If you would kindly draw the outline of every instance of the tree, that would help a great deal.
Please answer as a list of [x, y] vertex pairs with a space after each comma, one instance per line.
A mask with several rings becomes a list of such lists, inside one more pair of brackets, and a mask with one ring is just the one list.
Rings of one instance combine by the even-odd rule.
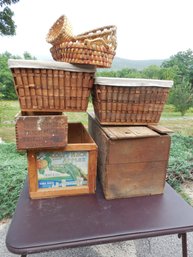
[[145, 68], [144, 67], [143, 73], [143, 77], [149, 79], [160, 79], [161, 68], [159, 66], [155, 65], [151, 65], [149, 66]]
[[175, 71], [175, 75], [173, 79], [174, 79], [175, 84], [179, 84], [183, 82], [185, 80], [189, 82], [192, 88], [193, 88], [193, 51], [190, 49], [186, 50], [188, 51], [181, 51], [179, 52], [175, 55], [170, 57], [170, 59], [164, 62], [162, 65], [163, 68], [173, 68]]
[[0, 68], [1, 66], [0, 73], [0, 97], [4, 99], [15, 99], [17, 98], [16, 95], [13, 83], [13, 80], [12, 75], [8, 67], [8, 65], [7, 63], [9, 58], [12, 58], [11, 54], [7, 52], [0, 54]]
[[170, 78], [174, 80], [174, 85], [172, 89], [171, 90], [168, 103], [174, 104], [176, 110], [180, 111], [182, 115], [183, 116], [190, 106], [191, 107], [193, 104], [193, 100], [192, 96], [193, 92], [193, 52], [190, 48], [186, 51], [181, 51], [179, 52], [175, 55], [170, 57], [170, 59], [166, 61], [162, 64], [162, 68], [166, 69], [173, 76]]
[[178, 111], [180, 112], [182, 116], [184, 116], [186, 112], [193, 104], [193, 90], [191, 86], [188, 82], [184, 82], [181, 84], [177, 84], [175, 85], [170, 97], [171, 99], [171, 101], [175, 107], [176, 111]]
[[[16, 27], [15, 23], [13, 19], [14, 12], [8, 7], [9, 5], [17, 3], [20, 0], [0, 0], [0, 8], [2, 9], [0, 12], [0, 34], [1, 36], [6, 35], [14, 35], [16, 32]], [[3, 10], [2, 8], [3, 8], [3, 6], [5, 6]]]
[[36, 60], [37, 58], [31, 55], [29, 52], [25, 51], [23, 54], [24, 59], [29, 60]]
[[17, 99], [13, 82], [13, 77], [10, 70], [8, 66], [8, 59], [23, 59], [21, 58], [27, 59], [31, 59], [35, 60], [36, 58], [31, 55], [30, 53], [26, 52], [23, 54], [23, 57], [19, 56], [15, 56], [9, 53], [10, 52], [6, 52], [2, 54], [0, 54], [0, 98], [3, 99], [7, 99], [12, 100]]

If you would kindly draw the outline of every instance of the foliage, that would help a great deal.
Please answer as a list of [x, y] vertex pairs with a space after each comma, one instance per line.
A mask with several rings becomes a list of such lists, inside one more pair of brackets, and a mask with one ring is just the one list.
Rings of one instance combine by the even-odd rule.
[[193, 106], [193, 52], [190, 48], [186, 51], [181, 51], [176, 54], [162, 64], [162, 67], [166, 69], [171, 69], [173, 73], [174, 86], [173, 87], [170, 94], [169, 103], [174, 104], [177, 110], [181, 111], [182, 116], [185, 114], [189, 107]]
[[10, 144], [0, 144], [0, 154], [1, 158], [0, 167], [0, 179], [1, 183], [0, 190], [0, 220], [4, 218], [10, 217], [13, 213], [14, 212], [17, 200], [24, 181], [26, 177], [26, 173], [27, 163], [25, 154], [16, 152], [16, 145], [12, 143]]
[[175, 189], [179, 189], [181, 184], [186, 180], [193, 180], [193, 137], [191, 136], [183, 136], [179, 134], [175, 134], [172, 136], [172, 140], [170, 154], [168, 169], [168, 173], [167, 180], [170, 185]]
[[106, 77], [110, 77], [129, 78], [136, 78], [155, 79], [162, 79], [169, 80], [173, 79], [173, 78], [175, 74], [173, 69], [171, 68], [167, 68], [161, 67], [154, 65], [150, 65], [142, 70], [138, 70], [133, 68], [125, 68], [121, 70], [115, 71], [103, 71], [97, 72], [97, 76]]
[[17, 3], [20, 0], [0, 0], [0, 7], [3, 8], [1, 7], [5, 6], [3, 10], [1, 11], [0, 12], [0, 36], [5, 35], [14, 35], [16, 31], [16, 26], [14, 20], [13, 22], [13, 18], [14, 12], [8, 7], [9, 5]]
[[7, 63], [9, 58], [11, 58], [12, 57], [10, 53], [6, 52], [2, 54], [0, 54], [0, 68], [1, 66], [0, 73], [0, 97], [3, 99], [15, 99], [17, 98], [15, 93], [15, 89], [14, 88], [12, 75]]
[[23, 59], [21, 58], [28, 59], [37, 59], [30, 54], [31, 53], [25, 52], [24, 51], [23, 57], [13, 55], [8, 52], [3, 52], [5, 53], [0, 54], [0, 99], [12, 99], [10, 100], [17, 99], [17, 97], [15, 91], [13, 82], [13, 78], [10, 70], [8, 66], [8, 59]]
[[174, 79], [175, 84], [180, 84], [184, 82], [184, 80], [185, 80], [192, 85], [191, 86], [193, 89], [193, 51], [190, 49], [187, 50], [178, 52], [176, 55], [170, 57], [170, 59], [166, 61], [162, 64], [162, 67], [167, 68], [171, 68], [174, 70], [174, 74], [175, 74], [173, 79]]
[[173, 104], [175, 107], [176, 111], [178, 111], [180, 112], [182, 116], [184, 116], [188, 109], [192, 106], [193, 106], [193, 89], [189, 83], [185, 82], [181, 83], [183, 84], [177, 84], [175, 85], [173, 90], [171, 93], [170, 100]]

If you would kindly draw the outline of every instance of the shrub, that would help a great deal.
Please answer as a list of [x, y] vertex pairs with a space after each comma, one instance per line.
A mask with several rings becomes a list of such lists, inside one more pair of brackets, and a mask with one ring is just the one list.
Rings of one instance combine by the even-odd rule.
[[179, 134], [176, 134], [172, 136], [172, 141], [169, 160], [168, 171], [167, 180], [170, 185], [177, 190], [179, 189], [181, 184], [186, 180], [192, 179], [193, 181], [193, 137], [191, 136], [183, 136]]
[[1, 183], [0, 190], [0, 220], [4, 218], [10, 217], [13, 213], [14, 212], [17, 200], [24, 181], [26, 177], [26, 173], [27, 163], [25, 154], [16, 152], [16, 145], [12, 143], [10, 144], [0, 144], [0, 154], [1, 158], [0, 167], [0, 179]]

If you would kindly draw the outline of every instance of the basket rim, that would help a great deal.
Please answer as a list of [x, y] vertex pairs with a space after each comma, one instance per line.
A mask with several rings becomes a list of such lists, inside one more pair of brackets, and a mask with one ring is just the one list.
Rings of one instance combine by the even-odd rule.
[[[84, 39], [90, 38], [91, 37], [96, 36], [100, 37], [108, 33], [112, 32], [116, 32], [117, 28], [115, 25], [107, 25], [109, 26], [105, 26], [101, 27], [91, 30], [85, 32], [77, 35], [75, 38], [75, 40]], [[97, 34], [97, 31], [101, 31], [99, 32]]]
[[173, 81], [171, 80], [162, 80], [152, 79], [134, 78], [121, 78], [103, 77], [95, 77], [94, 85], [104, 86], [108, 86], [125, 87], [156, 87], [171, 88], [173, 85]]
[[31, 60], [12, 59], [9, 59], [8, 61], [8, 65], [10, 69], [15, 68], [20, 68], [39, 69], [45, 69], [60, 70], [76, 72], [82, 72], [93, 73], [96, 71], [96, 67], [92, 65], [86, 64], [80, 65], [76, 64], [72, 64], [64, 62], [54, 61], [49, 61]]

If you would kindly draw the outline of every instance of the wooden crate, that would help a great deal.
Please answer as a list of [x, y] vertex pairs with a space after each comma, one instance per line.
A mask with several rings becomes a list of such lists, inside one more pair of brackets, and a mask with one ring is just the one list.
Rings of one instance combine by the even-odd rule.
[[84, 127], [81, 123], [68, 123], [68, 143], [66, 147], [52, 150], [27, 150], [28, 164], [29, 186], [29, 194], [32, 199], [36, 199], [69, 195], [74, 195], [95, 193], [96, 185], [97, 152], [97, 146]]
[[93, 116], [89, 115], [89, 131], [98, 146], [98, 174], [103, 188], [104, 194], [106, 199], [122, 198], [127, 197], [141, 196], [159, 194], [163, 193], [165, 182], [170, 146], [170, 136], [167, 134], [168, 130], [159, 126], [152, 126], [152, 130], [146, 126], [120, 126], [122, 127], [105, 126], [101, 127], [98, 121]]
[[67, 116], [63, 115], [50, 115], [22, 116], [19, 114], [16, 118], [16, 123], [15, 127], [16, 131], [16, 144], [18, 150], [43, 149], [58, 148], [67, 146], [68, 129]]

